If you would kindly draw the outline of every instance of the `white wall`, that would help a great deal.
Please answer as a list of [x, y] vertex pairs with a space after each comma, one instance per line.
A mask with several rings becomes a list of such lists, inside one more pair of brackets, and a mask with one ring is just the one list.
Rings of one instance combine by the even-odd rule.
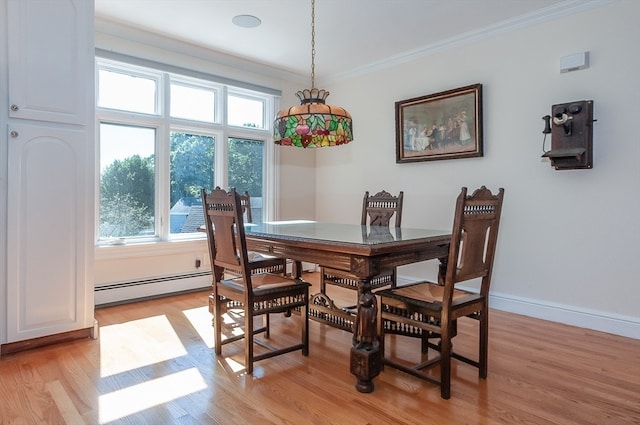
[[[636, 263], [640, 258], [640, 198], [637, 192], [640, 176], [640, 59], [638, 44], [640, 37], [640, 1], [622, 0], [596, 9], [462, 45], [411, 62], [331, 84], [328, 102], [347, 108], [353, 116], [355, 141], [347, 146], [316, 151], [316, 219], [352, 222], [359, 216], [362, 192], [384, 189], [393, 193], [404, 190], [403, 226], [450, 228], [455, 197], [463, 185], [473, 189], [483, 184], [492, 189], [505, 187], [505, 200], [492, 288], [492, 306], [581, 326], [640, 338], [640, 274]], [[484, 99], [484, 158], [395, 164], [395, 101], [482, 82]], [[543, 115], [551, 114], [551, 105], [578, 100], [594, 100], [594, 169], [586, 170], [556, 171], [542, 158]], [[559, 57], [589, 50], [592, 62], [589, 69], [559, 74]], [[427, 277], [436, 270], [430, 267], [403, 267], [399, 273], [407, 277]]]

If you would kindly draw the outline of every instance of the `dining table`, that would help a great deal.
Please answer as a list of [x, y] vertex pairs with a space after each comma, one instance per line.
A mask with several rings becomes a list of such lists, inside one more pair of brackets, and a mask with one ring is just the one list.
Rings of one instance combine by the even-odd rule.
[[300, 278], [302, 271], [301, 263], [305, 262], [350, 272], [359, 278], [358, 287], [359, 301], [355, 311], [347, 311], [335, 306], [325, 293], [310, 296], [309, 312], [310, 318], [353, 332], [350, 356], [350, 372], [356, 376], [356, 390], [365, 393], [372, 392], [374, 388], [373, 380], [381, 370], [382, 353], [378, 349], [375, 294], [371, 291], [370, 280], [380, 273], [400, 266], [435, 259], [440, 259], [440, 274], [445, 270], [451, 231], [418, 228], [378, 226], [322, 222], [306, 220], [291, 220], [274, 222], [248, 223], [244, 226], [248, 250], [293, 260], [293, 276]]

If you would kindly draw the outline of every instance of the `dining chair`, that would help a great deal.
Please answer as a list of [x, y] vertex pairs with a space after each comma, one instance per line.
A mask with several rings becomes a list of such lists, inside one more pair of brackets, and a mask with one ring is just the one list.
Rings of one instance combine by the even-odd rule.
[[[256, 265], [249, 258], [240, 196], [233, 188], [228, 192], [222, 189], [216, 188], [211, 193], [201, 190], [209, 252], [212, 266], [213, 282], [213, 318], [215, 353], [221, 355], [223, 345], [245, 338], [245, 366], [247, 374], [252, 374], [254, 362], [301, 349], [303, 356], [308, 356], [308, 301], [309, 283], [297, 278], [289, 278], [281, 274], [261, 272], [255, 273]], [[256, 336], [264, 333], [264, 339], [270, 339], [269, 313], [289, 313], [294, 309], [299, 311], [301, 330], [301, 342], [278, 348]], [[244, 314], [244, 332], [222, 339], [223, 315], [228, 311], [230, 302], [233, 308], [241, 308]], [[254, 353], [254, 343], [265, 347], [266, 351], [259, 354]], [[239, 276], [224, 277], [227, 269], [239, 271]], [[256, 328], [254, 324], [254, 317], [262, 317], [262, 325]]]
[[[286, 274], [286, 259], [260, 253], [249, 251], [249, 257], [251, 264], [252, 273], [258, 273], [265, 272], [282, 274]], [[239, 194], [244, 221], [246, 223], [253, 223], [252, 215], [251, 198], [249, 192], [245, 191], [243, 194]], [[240, 275], [240, 272], [236, 270], [229, 269], [225, 272]], [[220, 187], [216, 185], [215, 189], [220, 189]]]
[[[449, 251], [445, 266], [446, 274], [440, 283], [427, 281], [378, 291], [378, 318], [377, 322], [382, 363], [439, 385], [443, 399], [450, 399], [451, 357], [479, 368], [480, 379], [486, 379], [488, 359], [488, 324], [489, 320], [488, 297], [504, 193], [501, 187], [495, 196], [484, 185], [467, 197], [467, 188], [463, 187], [457, 199]], [[479, 335], [477, 360], [453, 351], [452, 339], [457, 335], [457, 320], [464, 317], [472, 318], [479, 321], [478, 329]], [[413, 364], [396, 350], [389, 357], [385, 352], [385, 334], [394, 334], [422, 338], [420, 363]], [[463, 283], [468, 284], [480, 278], [479, 292], [458, 287]], [[428, 373], [433, 366], [440, 366], [440, 375]], [[429, 360], [429, 349], [439, 353]], [[436, 345], [431, 338], [440, 339]]]
[[[263, 273], [265, 272], [286, 275], [286, 259], [255, 252], [249, 251], [248, 255], [249, 257], [251, 273]], [[245, 223], [253, 223], [252, 219], [251, 202], [249, 192], [245, 191], [242, 195], [239, 194], [242, 212]], [[225, 276], [241, 276], [241, 271], [230, 267], [225, 269]], [[213, 316], [215, 299], [211, 294], [209, 301], [209, 311]], [[225, 306], [229, 308], [237, 307], [236, 303], [229, 301]], [[221, 189], [218, 185], [215, 190]]]
[[[367, 190], [363, 198], [361, 218], [361, 225], [380, 226], [389, 227], [393, 217], [395, 221], [394, 224], [397, 229], [401, 225], [403, 201], [403, 191], [399, 192], [397, 197], [383, 190], [371, 196]], [[327, 285], [333, 285], [354, 290], [360, 290], [360, 281], [358, 277], [348, 272], [325, 267], [321, 267], [320, 292], [326, 296]], [[396, 268], [390, 270], [384, 271], [372, 278], [370, 284], [372, 289], [377, 289], [389, 285], [396, 287]], [[354, 308], [352, 306], [345, 308]]]

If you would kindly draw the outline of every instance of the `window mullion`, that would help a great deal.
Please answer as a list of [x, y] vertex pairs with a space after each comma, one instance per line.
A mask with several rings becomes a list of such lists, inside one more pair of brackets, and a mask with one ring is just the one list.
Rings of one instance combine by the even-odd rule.
[[159, 86], [159, 103], [162, 119], [158, 131], [156, 143], [156, 198], [157, 202], [156, 209], [157, 226], [156, 230], [161, 240], [165, 241], [169, 239], [170, 233], [170, 225], [169, 212], [171, 207], [169, 198], [170, 174], [170, 162], [169, 145], [171, 128], [170, 111], [170, 79], [168, 74], [163, 74], [162, 82]]
[[221, 137], [216, 138], [215, 147], [214, 181], [215, 179], [216, 185], [226, 189], [229, 183], [228, 174], [228, 162], [227, 158], [228, 154], [228, 139], [229, 135], [227, 123], [228, 109], [226, 99], [227, 99], [228, 91], [226, 85], [222, 90], [222, 98], [217, 100], [218, 104], [216, 110], [219, 111], [219, 118], [221, 123], [223, 124]]

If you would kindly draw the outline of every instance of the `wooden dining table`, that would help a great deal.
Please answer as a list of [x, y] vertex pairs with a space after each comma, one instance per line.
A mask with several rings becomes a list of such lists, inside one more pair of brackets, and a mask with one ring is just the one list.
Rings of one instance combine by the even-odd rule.
[[359, 302], [355, 315], [337, 308], [325, 294], [314, 294], [310, 300], [309, 313], [311, 318], [354, 332], [352, 348], [350, 354], [350, 370], [357, 378], [356, 389], [361, 392], [370, 392], [374, 389], [373, 378], [380, 373], [381, 355], [377, 349], [377, 331], [375, 321], [375, 299], [369, 283], [378, 273], [403, 265], [439, 258], [444, 266], [448, 254], [450, 235], [449, 231], [427, 229], [331, 223], [302, 220], [246, 224], [245, 230], [248, 248], [252, 251], [294, 260], [293, 275], [301, 277], [301, 261], [350, 272], [359, 277]]

